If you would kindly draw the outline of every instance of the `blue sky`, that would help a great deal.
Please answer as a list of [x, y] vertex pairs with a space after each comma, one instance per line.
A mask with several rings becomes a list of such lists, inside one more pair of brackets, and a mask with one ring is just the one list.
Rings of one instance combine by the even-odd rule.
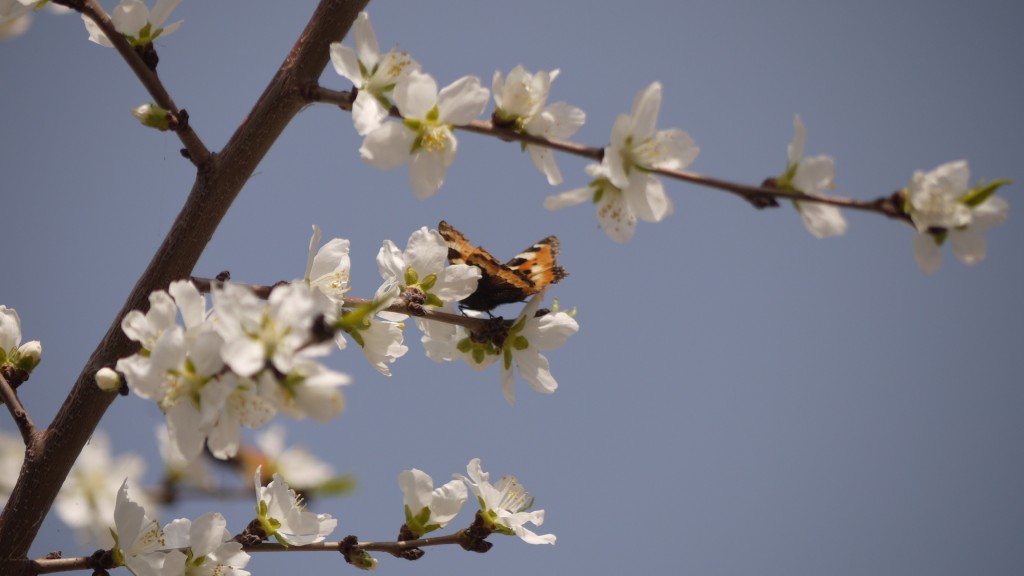
[[[326, 425], [288, 422], [291, 436], [361, 482], [353, 496], [314, 504], [341, 519], [336, 536], [391, 540], [403, 520], [397, 474], [417, 466], [441, 481], [477, 456], [492, 474], [514, 473], [548, 513], [543, 530], [559, 535], [554, 548], [501, 537], [485, 556], [438, 548], [415, 564], [383, 557], [380, 570], [395, 574], [442, 570], [553, 574], [1018, 574], [1024, 564], [1024, 448], [1024, 314], [1018, 184], [1005, 189], [1011, 219], [988, 234], [989, 258], [969, 268], [945, 252], [941, 271], [924, 276], [913, 262], [910, 227], [877, 216], [848, 212], [848, 234], [816, 241], [791, 208], [757, 212], [731, 195], [666, 181], [676, 213], [660, 224], [641, 223], [633, 242], [615, 245], [598, 228], [590, 205], [547, 213], [543, 197], [588, 183], [581, 158], [558, 157], [566, 184], [552, 189], [515, 145], [462, 133], [457, 157], [438, 196], [424, 202], [412, 196], [405, 168], [383, 173], [358, 160], [360, 141], [347, 114], [320, 104], [299, 114], [254, 174], [200, 260], [196, 276], [230, 270], [235, 280], [268, 284], [302, 275], [311, 224], [352, 241], [353, 295], [369, 296], [379, 283], [374, 256], [385, 238], [402, 245], [413, 230], [445, 219], [502, 259], [549, 234], [558, 234], [568, 278], [551, 291], [563, 307], [576, 307], [582, 331], [549, 357], [561, 388], [549, 397], [520, 386], [514, 408], [501, 398], [498, 373], [426, 360], [413, 327], [405, 333], [411, 352], [383, 379], [353, 349], [335, 355], [331, 365], [353, 375], [346, 414]], [[659, 126], [685, 129], [703, 149], [692, 170], [753, 185], [783, 172], [795, 112], [808, 128], [807, 153], [836, 157], [837, 194], [867, 200], [906, 186], [913, 172], [965, 158], [973, 178], [1023, 180], [1020, 6], [1005, 2], [829, 2], [732, 0], [688, 2], [371, 3], [369, 10], [382, 46], [407, 49], [442, 86], [469, 73], [489, 84], [495, 68], [562, 69], [551, 96], [583, 108], [589, 117], [575, 140], [600, 147], [637, 92], [658, 79], [665, 92]], [[48, 422], [169, 226], [195, 175], [174, 137], [140, 128], [127, 111], [148, 98], [115, 52], [91, 44], [78, 17], [40, 14], [27, 35], [0, 45], [0, 158], [5, 270], [0, 277], [0, 302], [19, 310], [26, 339], [42, 339], [45, 360], [21, 394], [37, 423]], [[316, 4], [307, 0], [263, 5], [184, 2], [175, 13], [184, 27], [158, 43], [161, 77], [210, 149], [221, 148], [280, 64]], [[150, 481], [160, 478], [149, 430], [162, 420], [157, 407], [134, 396], [116, 400], [101, 424], [117, 450], [148, 453]], [[258, 575], [301, 565], [316, 574], [338, 569], [335, 555], [260, 555], [249, 566]], [[251, 503], [196, 502], [162, 514], [162, 520], [220, 509], [238, 532], [251, 517]], [[56, 518], [49, 517], [32, 552], [88, 553]], [[329, 67], [323, 85], [349, 89]]]

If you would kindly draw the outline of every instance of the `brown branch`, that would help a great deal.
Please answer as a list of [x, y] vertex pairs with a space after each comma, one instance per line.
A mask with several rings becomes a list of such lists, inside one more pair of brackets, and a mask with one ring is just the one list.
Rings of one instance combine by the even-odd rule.
[[[458, 325], [472, 331], [479, 330], [489, 322], [487, 318], [477, 318], [438, 311], [428, 308], [422, 308], [422, 314], [412, 314], [405, 301], [400, 298], [397, 302], [382, 310], [395, 313], [410, 315], [420, 318]], [[260, 298], [265, 299], [269, 298], [270, 293], [276, 285], [261, 285], [233, 283], [249, 289]], [[192, 282], [201, 293], [210, 293], [212, 285], [215, 281], [208, 278], [196, 277], [191, 277]], [[345, 296], [344, 307], [351, 309], [372, 303], [372, 299], [352, 297]]]
[[21, 434], [26, 446], [29, 446], [37, 430], [32, 420], [23, 406], [16, 392], [1, 372], [0, 375], [0, 396], [7, 407]]
[[[755, 186], [732, 182], [687, 171], [652, 168], [646, 168], [649, 173], [735, 194], [759, 209], [778, 205], [773, 199], [784, 199], [827, 204], [842, 208], [876, 213], [912, 224], [910, 216], [901, 209], [900, 192], [868, 201], [861, 201], [840, 197], [808, 195], [763, 185]], [[509, 142], [517, 142], [540, 146], [600, 162], [604, 153], [603, 149], [561, 140], [548, 139], [496, 125], [490, 121], [476, 120], [466, 125], [454, 126], [459, 130], [493, 137]], [[307, 88], [305, 93], [310, 102], [321, 102], [333, 104], [346, 111], [350, 111], [355, 98], [355, 92], [337, 91], [316, 86]], [[392, 106], [390, 116], [401, 119], [400, 112]]]
[[190, 195], [165, 238], [101, 341], [84, 366], [73, 388], [48, 429], [37, 436], [27, 453], [20, 477], [0, 517], [0, 560], [24, 558], [73, 463], [116, 394], [99, 391], [94, 380], [95, 371], [137, 351], [137, 346], [124, 335], [120, 327], [121, 320], [131, 309], [147, 310], [149, 294], [155, 290], [166, 289], [173, 280], [187, 278], [229, 207], [266, 153], [292, 119], [307, 102], [301, 95], [302, 88], [315, 82], [327, 64], [330, 43], [342, 39], [368, 0], [321, 0], [309, 22], [269, 85], [221, 153], [212, 155], [201, 165]]

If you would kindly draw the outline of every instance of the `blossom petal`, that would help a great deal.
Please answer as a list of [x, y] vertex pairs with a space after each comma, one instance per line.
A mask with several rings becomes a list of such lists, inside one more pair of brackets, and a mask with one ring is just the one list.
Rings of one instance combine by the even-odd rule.
[[353, 26], [355, 49], [359, 59], [368, 70], [372, 69], [378, 62], [380, 53], [378, 41], [374, 30], [370, 21], [368, 13], [364, 11], [359, 14]]
[[533, 350], [528, 349], [514, 355], [519, 373], [535, 391], [547, 394], [554, 393], [559, 386], [550, 371], [550, 364], [546, 357]]
[[467, 124], [481, 115], [486, 107], [490, 96], [489, 90], [481, 86], [479, 78], [472, 76], [466, 76], [457, 80], [440, 91], [438, 97], [439, 121], [450, 124], [459, 125]]
[[552, 211], [566, 207], [581, 204], [593, 198], [594, 192], [590, 186], [571, 190], [555, 195], [549, 196], [545, 199], [544, 204], [545, 209]]
[[454, 158], [456, 143], [453, 135], [450, 145], [438, 152], [431, 152], [422, 150], [412, 157], [409, 174], [410, 184], [416, 196], [422, 201], [435, 195], [444, 182], [447, 169]]
[[845, 234], [847, 227], [847, 223], [838, 207], [816, 202], [794, 202], [805, 226], [811, 234], [818, 238], [823, 238]]
[[331, 61], [336, 72], [353, 83], [358, 88], [362, 87], [363, 81], [357, 56], [353, 49], [338, 42], [330, 44], [330, 55]]
[[392, 169], [403, 165], [410, 161], [410, 153], [416, 134], [400, 122], [388, 122], [367, 134], [359, 151], [362, 159], [373, 167], [384, 170]]
[[987, 247], [986, 241], [982, 234], [973, 227], [963, 230], [954, 230], [950, 232], [949, 238], [954, 255], [963, 262], [968, 265], [973, 265], [978, 263], [985, 259]]
[[374, 95], [366, 91], [360, 91], [357, 95], [351, 111], [354, 125], [358, 134], [364, 136], [382, 125], [385, 119], [389, 116], [390, 110], [383, 105]]
[[[152, 10], [149, 14], [148, 20], [153, 29], [160, 28], [169, 17], [172, 11], [180, 4], [181, 0], [157, 0]], [[164, 28], [164, 34], [168, 34], [174, 30], [169, 30], [170, 26]], [[171, 25], [176, 29], [180, 22]]]
[[409, 118], [425, 118], [427, 114], [437, 103], [438, 94], [436, 81], [428, 74], [413, 70], [400, 81], [396, 86], [393, 93], [395, 103], [402, 115]]
[[985, 232], [988, 228], [1004, 223], [1008, 217], [1008, 202], [1000, 196], [991, 196], [984, 202], [973, 209], [970, 229], [980, 232]]
[[601, 199], [596, 206], [599, 225], [613, 241], [623, 243], [631, 239], [635, 233], [636, 221], [636, 216], [624, 200], [622, 192], [617, 189], [606, 188]]
[[632, 135], [635, 142], [641, 142], [647, 140], [655, 135], [656, 124], [662, 98], [662, 88], [659, 82], [654, 82], [635, 97], [632, 110]]
[[938, 270], [941, 265], [941, 253], [940, 248], [932, 235], [924, 233], [917, 233], [913, 240], [913, 250], [915, 258], [920, 269], [926, 273], [932, 273]]
[[681, 170], [690, 165], [699, 155], [700, 149], [685, 131], [678, 129], [669, 129], [656, 132], [651, 144], [655, 154], [650, 160], [650, 167], [673, 170]]
[[788, 147], [788, 159], [789, 165], [797, 164], [803, 156], [804, 152], [806, 137], [806, 129], [799, 114], [794, 116], [793, 126], [794, 124], [794, 135], [792, 143]]
[[622, 193], [636, 217], [649, 222], [658, 222], [662, 220], [673, 212], [673, 205], [671, 200], [665, 192], [661, 180], [649, 174], [643, 174], [635, 177], [631, 180], [629, 185]]

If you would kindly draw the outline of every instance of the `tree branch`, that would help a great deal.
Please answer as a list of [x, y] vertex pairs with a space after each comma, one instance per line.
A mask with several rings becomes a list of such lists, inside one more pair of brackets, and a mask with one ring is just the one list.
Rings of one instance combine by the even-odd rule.
[[[804, 194], [780, 189], [768, 186], [769, 180], [761, 187], [732, 182], [687, 171], [652, 168], [645, 168], [651, 173], [701, 186], [720, 190], [737, 195], [758, 209], [777, 206], [773, 199], [785, 199], [826, 204], [848, 209], [877, 213], [912, 225], [911, 217], [901, 209], [900, 191], [868, 201], [861, 201], [840, 197], [828, 197]], [[567, 141], [548, 139], [499, 126], [490, 121], [475, 120], [468, 124], [453, 127], [459, 130], [493, 137], [509, 142], [517, 142], [540, 146], [599, 162], [603, 159], [604, 149]], [[350, 113], [355, 97], [355, 91], [336, 91], [317, 86], [306, 88], [305, 94], [309, 101], [330, 103]], [[397, 108], [391, 107], [390, 116], [397, 118], [403, 118]]]
[[1, 372], [0, 374], [0, 398], [8, 408], [21, 434], [27, 448], [30, 444], [32, 439], [37, 432], [35, 425], [20, 401], [15, 390]]
[[[0, 517], [0, 560], [24, 558], [73, 463], [116, 394], [100, 391], [93, 380], [96, 371], [137, 350], [137, 345], [126, 337], [120, 327], [121, 319], [131, 310], [148, 308], [148, 295], [154, 290], [166, 289], [173, 280], [187, 278], [229, 207], [266, 153], [287, 125], [306, 103], [300, 89], [315, 82], [327, 64], [330, 43], [342, 39], [368, 0], [322, 0], [269, 85], [221, 153], [211, 155], [208, 161], [201, 164], [191, 193], [164, 240], [96, 349], [89, 358], [70, 393], [49, 428], [38, 436], [38, 450], [30, 446], [19, 479]], [[135, 71], [134, 60], [125, 56]], [[95, 7], [95, 0], [89, 0], [88, 4]], [[144, 71], [139, 78], [149, 78]]]

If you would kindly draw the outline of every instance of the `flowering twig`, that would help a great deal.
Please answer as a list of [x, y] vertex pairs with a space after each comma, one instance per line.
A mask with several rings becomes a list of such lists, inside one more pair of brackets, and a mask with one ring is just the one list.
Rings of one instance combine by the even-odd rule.
[[[488, 319], [471, 317], [432, 310], [428, 308], [422, 308], [422, 314], [415, 315], [420, 318], [461, 326], [472, 332], [483, 328], [488, 323]], [[257, 285], [236, 283], [234, 284], [246, 287], [259, 297], [265, 299], [269, 298], [270, 293], [276, 285]], [[344, 308], [353, 309], [373, 303], [371, 299], [346, 296], [344, 300]], [[199, 277], [190, 277], [191, 281], [201, 293], [210, 293], [212, 284], [215, 280]], [[410, 310], [405, 301], [399, 298], [395, 303], [381, 310], [402, 314], [410, 314]]]
[[0, 372], [0, 397], [6, 405], [22, 436], [24, 443], [28, 446], [33, 436], [36, 434], [37, 430], [29, 415], [21, 403], [16, 392], [5, 377]]
[[116, 28], [108, 15], [96, 0], [86, 0], [80, 6], [70, 5], [74, 9], [79, 10], [100, 28], [135, 74], [157, 104], [171, 114], [175, 124], [174, 130], [185, 147], [184, 151], [196, 167], [203, 167], [212, 155], [189, 124], [187, 112], [178, 108], [162, 83], [155, 70], [155, 52], [151, 66]]
[[[779, 198], [832, 205], [843, 208], [876, 213], [912, 224], [910, 217], [901, 208], [901, 192], [868, 201], [861, 201], [839, 197], [826, 197], [789, 191], [771, 187], [768, 180], [761, 186], [752, 186], [711, 177], [688, 171], [652, 168], [646, 168], [648, 172], [669, 178], [728, 192], [739, 196], [757, 208], [775, 207], [779, 205], [772, 200]], [[499, 126], [490, 121], [476, 120], [468, 124], [455, 126], [456, 129], [497, 138], [506, 141], [513, 141], [540, 146], [599, 162], [603, 159], [604, 149], [561, 140], [549, 139]], [[350, 112], [357, 91], [336, 91], [314, 85], [305, 89], [303, 95], [311, 102], [326, 102]], [[397, 118], [402, 117], [397, 108], [391, 107], [390, 116]]]

